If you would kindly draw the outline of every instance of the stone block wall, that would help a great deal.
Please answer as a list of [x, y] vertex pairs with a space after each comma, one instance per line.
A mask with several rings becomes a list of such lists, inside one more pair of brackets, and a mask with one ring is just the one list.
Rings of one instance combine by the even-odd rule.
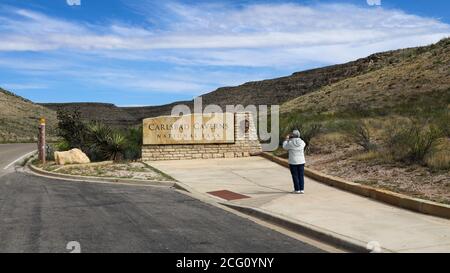
[[256, 126], [250, 113], [235, 113], [235, 143], [219, 144], [193, 144], [171, 145], [144, 145], [142, 149], [142, 161], [175, 160], [198, 159], [224, 158], [245, 157], [258, 154], [262, 152], [262, 148], [257, 136]]

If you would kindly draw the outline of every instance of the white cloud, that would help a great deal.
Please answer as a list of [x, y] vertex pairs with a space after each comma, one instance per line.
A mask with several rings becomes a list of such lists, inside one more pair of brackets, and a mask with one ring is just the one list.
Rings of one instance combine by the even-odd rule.
[[450, 30], [449, 26], [434, 19], [415, 16], [396, 10], [365, 8], [342, 4], [306, 6], [296, 4], [252, 5], [240, 9], [223, 6], [219, 7], [210, 5], [190, 7], [186, 5], [172, 3], [168, 8], [176, 20], [165, 29], [153, 32], [143, 28], [116, 24], [108, 26], [85, 25], [50, 17], [36, 12], [25, 10], [16, 10], [14, 19], [2, 17], [3, 27], [0, 27], [4, 41], [0, 44], [0, 51], [45, 51], [66, 48], [77, 50], [123, 50], [188, 49], [262, 49], [271, 48], [275, 51], [281, 48], [309, 47], [329, 45], [333, 46], [337, 45], [387, 41], [400, 37], [416, 37], [418, 44], [422, 44], [421, 36], [427, 36], [431, 34], [448, 35]]
[[41, 90], [49, 87], [48, 86], [48, 85], [40, 83], [1, 83], [0, 86], [1, 86], [8, 90], [35, 90], [39, 89]]
[[[164, 24], [158, 28], [151, 26], [132, 26], [116, 21], [112, 24], [96, 25], [53, 17], [30, 10], [10, 9], [0, 11], [0, 53], [8, 58], [0, 58], [0, 66], [35, 74], [52, 72], [71, 76], [98, 84], [141, 90], [154, 90], [159, 92], [196, 94], [210, 90], [212, 86], [229, 85], [262, 78], [267, 75], [249, 72], [235, 73], [202, 71], [201, 67], [218, 66], [266, 67], [293, 71], [311, 64], [329, 64], [345, 62], [380, 51], [429, 44], [450, 35], [450, 26], [435, 19], [408, 14], [402, 11], [382, 8], [361, 7], [345, 4], [312, 5], [290, 4], [251, 4], [239, 8], [220, 4], [196, 5], [192, 6], [171, 2], [166, 3], [158, 12], [159, 17], [164, 17]], [[130, 70], [134, 63], [161, 62], [176, 66], [190, 67], [194, 70], [162, 76], [150, 67]], [[103, 59], [114, 59], [119, 62], [126, 61], [128, 66], [117, 70], [101, 67]], [[26, 57], [16, 58], [22, 52], [42, 53], [43, 58], [27, 62]], [[149, 22], [155, 21], [150, 10], [147, 15]], [[45, 56], [54, 56], [46, 61]], [[60, 59], [54, 59], [55, 55], [60, 55]], [[145, 15], [145, 8], [139, 11]]]

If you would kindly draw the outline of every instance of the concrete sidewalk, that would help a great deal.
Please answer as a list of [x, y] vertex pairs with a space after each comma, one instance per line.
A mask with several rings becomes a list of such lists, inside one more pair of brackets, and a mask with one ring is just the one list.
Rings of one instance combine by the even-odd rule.
[[246, 158], [148, 162], [153, 166], [168, 174], [197, 191], [215, 198], [219, 201], [227, 201], [208, 194], [208, 192], [226, 190], [245, 195], [251, 198], [228, 201], [233, 204], [248, 206], [298, 223], [316, 227], [364, 245], [370, 242], [377, 242], [383, 249], [394, 252], [450, 252], [450, 220], [443, 219], [409, 211], [382, 203], [334, 188], [306, 178], [306, 195], [291, 194], [292, 184], [288, 169], [261, 157]]

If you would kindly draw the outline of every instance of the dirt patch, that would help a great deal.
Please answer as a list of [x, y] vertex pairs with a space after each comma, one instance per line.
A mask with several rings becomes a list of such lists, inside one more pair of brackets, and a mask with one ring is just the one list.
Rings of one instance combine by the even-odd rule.
[[114, 178], [131, 179], [154, 181], [173, 181], [174, 179], [168, 175], [158, 170], [151, 166], [141, 162], [133, 162], [113, 163], [109, 162], [104, 164], [98, 164], [98, 163], [78, 165], [58, 166], [53, 162], [49, 162], [44, 168], [44, 170], [62, 174], [65, 174], [81, 176], [104, 177]]

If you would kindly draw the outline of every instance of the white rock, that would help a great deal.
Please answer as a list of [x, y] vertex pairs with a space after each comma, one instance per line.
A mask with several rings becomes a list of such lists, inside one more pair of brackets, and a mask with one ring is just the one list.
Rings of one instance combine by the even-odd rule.
[[65, 152], [55, 152], [54, 155], [55, 161], [57, 165], [78, 164], [83, 164], [90, 163], [90, 160], [86, 154], [84, 153], [79, 149], [72, 149], [72, 150]]

